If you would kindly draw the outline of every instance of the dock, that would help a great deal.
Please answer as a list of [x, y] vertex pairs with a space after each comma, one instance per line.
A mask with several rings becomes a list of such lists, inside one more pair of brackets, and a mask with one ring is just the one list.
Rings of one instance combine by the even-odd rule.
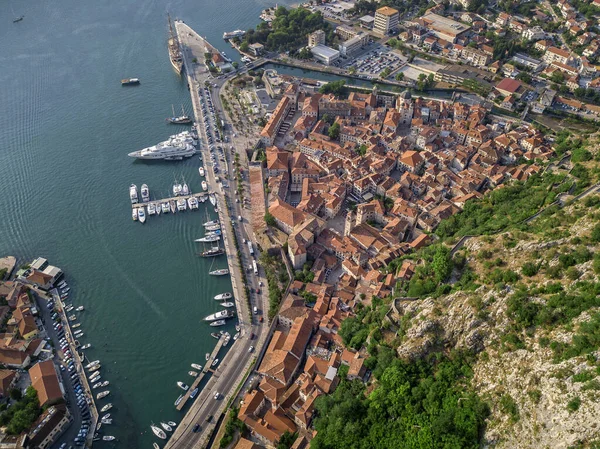
[[132, 209], [139, 208], [153, 204], [156, 206], [160, 206], [164, 202], [176, 201], [180, 199], [184, 199], [186, 200], [193, 197], [197, 197], [200, 202], [204, 202], [208, 200], [208, 192], [203, 192], [199, 193], [185, 195], [181, 195], [168, 198], [164, 198], [159, 200], [153, 200], [146, 202], [142, 202], [132, 203]]
[[201, 372], [198, 376], [194, 381], [191, 386], [186, 392], [180, 403], [175, 407], [179, 412], [183, 409], [187, 401], [190, 397], [191, 392], [198, 387], [206, 374], [215, 372], [211, 368], [211, 366], [223, 345], [225, 341], [225, 337], [221, 335], [216, 345]]

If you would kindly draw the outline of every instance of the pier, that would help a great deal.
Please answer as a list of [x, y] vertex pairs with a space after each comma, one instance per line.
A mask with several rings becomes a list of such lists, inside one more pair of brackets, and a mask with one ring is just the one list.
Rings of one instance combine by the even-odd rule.
[[190, 198], [195, 197], [201, 202], [204, 202], [208, 200], [208, 192], [203, 192], [201, 193], [192, 194], [186, 195], [181, 195], [163, 199], [157, 200], [153, 200], [146, 202], [142, 202], [132, 203], [132, 209], [144, 207], [154, 203], [155, 206], [159, 206], [163, 203], [172, 201], [176, 201], [180, 199], [185, 199], [186, 201]]
[[211, 368], [211, 366], [223, 345], [225, 341], [225, 337], [221, 335], [217, 343], [205, 365], [201, 372], [198, 376], [194, 381], [191, 386], [186, 392], [180, 403], [175, 407], [179, 412], [183, 409], [187, 401], [190, 397], [191, 392], [198, 387], [206, 374], [215, 372]]

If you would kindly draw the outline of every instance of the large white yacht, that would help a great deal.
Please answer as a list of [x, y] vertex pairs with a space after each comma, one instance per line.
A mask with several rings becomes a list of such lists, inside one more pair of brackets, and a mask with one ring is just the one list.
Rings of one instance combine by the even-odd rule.
[[184, 131], [182, 133], [170, 136], [167, 140], [150, 147], [127, 154], [131, 157], [142, 159], [152, 159], [179, 160], [193, 156], [196, 152], [195, 146], [198, 142], [189, 131]]

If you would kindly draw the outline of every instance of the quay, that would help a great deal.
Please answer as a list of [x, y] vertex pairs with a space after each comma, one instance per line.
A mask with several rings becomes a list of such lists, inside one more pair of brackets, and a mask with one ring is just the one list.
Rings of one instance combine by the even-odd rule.
[[187, 199], [194, 197], [198, 198], [199, 201], [204, 202], [208, 199], [208, 192], [203, 192], [199, 193], [186, 195], [181, 195], [173, 197], [160, 199], [161, 200], [153, 200], [146, 202], [142, 202], [132, 203], [132, 209], [144, 207], [154, 203], [155, 206], [159, 206], [165, 202], [170, 202], [171, 200], [176, 201], [179, 199], [185, 199], [187, 202]]
[[202, 371], [194, 381], [191, 386], [186, 392], [180, 403], [175, 407], [179, 412], [183, 409], [187, 401], [190, 397], [191, 392], [198, 387], [201, 382], [206, 374], [210, 372], [212, 373], [214, 372], [211, 368], [211, 366], [223, 345], [225, 341], [225, 337], [221, 335], [217, 343], [205, 365]]
[[[88, 379], [84, 367], [84, 361], [79, 354], [75, 336], [73, 334], [70, 322], [65, 311], [65, 305], [61, 299], [57, 289], [53, 289], [51, 292], [53, 299], [58, 306], [57, 309], [63, 323], [63, 327], [65, 330], [65, 335], [76, 365], [76, 371], [80, 376], [82, 385], [85, 391], [85, 395], [88, 399], [88, 403], [90, 411], [90, 431], [87, 437], [87, 446], [91, 447], [99, 418], [99, 414], [95, 402], [91, 387], [88, 382]], [[75, 408], [75, 403], [71, 405]]]
[[[242, 245], [238, 251], [233, 226], [240, 229], [240, 233], [243, 237], [245, 222], [231, 219], [230, 206], [234, 211], [238, 206], [232, 200], [229, 204], [225, 193], [233, 194], [232, 185], [226, 190], [219, 185], [212, 166], [207, 163], [205, 179], [211, 192], [215, 193], [218, 203], [218, 213], [222, 228], [222, 234], [232, 285], [240, 328], [240, 335], [214, 370], [209, 367], [204, 369], [213, 373], [165, 445], [165, 449], [197, 449], [204, 448], [210, 439], [218, 420], [208, 418], [218, 416], [224, 412], [230, 399], [234, 396], [236, 387], [243, 381], [255, 357], [250, 346], [256, 345], [257, 350], [266, 340], [267, 326], [254, 319], [249, 306], [239, 259], [241, 255], [250, 258], [246, 254], [248, 250]], [[204, 95], [204, 86], [211, 86], [211, 75], [204, 63], [205, 53], [215, 49], [197, 33], [179, 19], [175, 24], [175, 30], [180, 44], [196, 123], [203, 123], [204, 119], [200, 102], [200, 94]], [[199, 138], [204, 140], [201, 150], [204, 162], [209, 160], [209, 148], [206, 129], [199, 127]], [[213, 97], [217, 113], [221, 112], [219, 95], [217, 91]], [[200, 426], [197, 432], [191, 431], [196, 424]], [[215, 393], [220, 393], [218, 399], [213, 398]], [[256, 341], [250, 340], [254, 333]], [[237, 215], [244, 215], [240, 209]]]

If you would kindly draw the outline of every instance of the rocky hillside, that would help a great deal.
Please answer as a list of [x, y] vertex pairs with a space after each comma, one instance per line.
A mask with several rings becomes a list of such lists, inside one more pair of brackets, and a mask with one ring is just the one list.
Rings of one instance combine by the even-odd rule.
[[483, 440], [486, 448], [585, 448], [600, 440], [600, 224], [600, 196], [593, 194], [563, 208], [550, 211], [519, 230], [469, 239], [453, 258], [455, 263], [449, 284], [462, 284], [451, 293], [416, 300], [396, 299], [393, 320], [399, 324], [400, 343], [397, 350], [401, 358], [414, 360], [437, 350], [466, 349], [477, 353], [471, 384], [490, 409]]

